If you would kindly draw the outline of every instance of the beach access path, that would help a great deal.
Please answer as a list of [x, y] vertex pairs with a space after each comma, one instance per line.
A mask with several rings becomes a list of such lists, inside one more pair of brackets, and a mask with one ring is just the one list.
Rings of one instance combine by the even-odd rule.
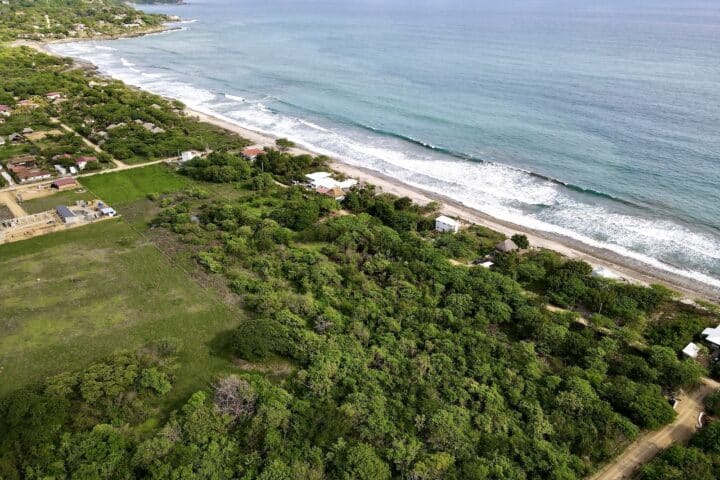
[[700, 386], [688, 395], [681, 395], [676, 408], [677, 416], [674, 422], [657, 431], [649, 432], [639, 438], [611, 463], [606, 465], [588, 480], [616, 480], [632, 478], [640, 467], [651, 460], [661, 452], [676, 442], [687, 442], [697, 430], [697, 424], [700, 413], [704, 411], [703, 401], [706, 396], [720, 388], [720, 383], [709, 378], [704, 378]]

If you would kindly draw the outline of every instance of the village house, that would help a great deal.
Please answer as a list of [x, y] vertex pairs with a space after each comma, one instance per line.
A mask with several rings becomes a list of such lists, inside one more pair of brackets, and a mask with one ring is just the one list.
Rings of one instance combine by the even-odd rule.
[[31, 100], [21, 100], [16, 104], [20, 107], [24, 108], [35, 109], [39, 107], [39, 105], [33, 101]]
[[84, 156], [77, 158], [75, 161], [76, 166], [81, 170], [85, 169], [88, 163], [95, 162], [99, 161], [96, 157], [92, 156]]
[[244, 149], [241, 152], [243, 156], [249, 160], [254, 161], [257, 157], [259, 155], [265, 152], [264, 151], [264, 150], [258, 147], [248, 147]]
[[24, 129], [23, 127], [22, 134], [25, 135], [29, 135], [35, 132], [34, 131], [31, 127], [25, 127]]
[[181, 159], [180, 157], [181, 162], [186, 162], [198, 157], [202, 156], [202, 152], [201, 152], [194, 150], [191, 150], [187, 151], [183, 151], [181, 154]]
[[700, 351], [700, 347], [699, 347], [694, 343], [690, 342], [687, 346], [683, 348], [682, 352], [686, 357], [695, 359], [696, 358], [697, 358]]
[[702, 333], [702, 335], [711, 347], [715, 349], [720, 347], [720, 325], [715, 328], [705, 328]]
[[24, 141], [24, 137], [22, 134], [18, 133], [13, 133], [7, 138], [13, 143], [19, 143], [23, 141]]
[[6, 141], [4, 137], [0, 136], [0, 146], [5, 145]]
[[519, 248], [512, 239], [507, 239], [495, 245], [495, 249], [503, 253], [507, 253], [519, 250]]
[[11, 110], [9, 106], [8, 105], [0, 104], [0, 116], [7, 117], [9, 117], [11, 114]]
[[63, 178], [55, 180], [51, 185], [51, 187], [56, 189], [60, 191], [73, 189], [79, 186], [78, 182], [73, 178], [67, 177], [69, 178]]
[[59, 92], [50, 92], [45, 95], [45, 97], [49, 100], [53, 101], [57, 100], [62, 99], [65, 97], [63, 93]]
[[322, 187], [318, 187], [316, 190], [316, 193], [330, 197], [338, 201], [344, 200], [345, 196], [345, 192], [339, 187], [335, 187], [330, 189]]
[[50, 179], [53, 176], [48, 172], [40, 168], [34, 166], [30, 167], [23, 165], [9, 165], [8, 170], [13, 173], [21, 184], [30, 182]]
[[435, 230], [441, 232], [446, 232], [457, 233], [460, 229], [460, 223], [456, 220], [451, 218], [444, 215], [441, 215], [435, 219]]
[[56, 163], [53, 167], [58, 173], [59, 175], [63, 176], [67, 174], [67, 169], [61, 165], [57, 164]]
[[55, 208], [56, 212], [61, 219], [64, 223], [69, 225], [77, 223], [82, 219], [74, 213], [66, 206], [60, 205]]

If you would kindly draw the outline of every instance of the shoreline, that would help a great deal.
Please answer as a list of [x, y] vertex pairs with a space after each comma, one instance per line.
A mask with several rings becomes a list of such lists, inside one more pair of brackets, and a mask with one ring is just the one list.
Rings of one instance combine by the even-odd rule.
[[[420, 187], [406, 184], [381, 172], [364, 167], [352, 165], [333, 158], [330, 167], [335, 171], [373, 185], [383, 192], [411, 198], [415, 203], [424, 204], [434, 201], [441, 203], [440, 212], [460, 219], [466, 223], [480, 225], [510, 236], [516, 233], [526, 234], [532, 246], [553, 250], [569, 258], [583, 260], [595, 267], [605, 267], [617, 273], [630, 282], [645, 285], [656, 283], [667, 286], [687, 298], [697, 298], [720, 303], [720, 289], [685, 276], [650, 265], [607, 249], [596, 247], [562, 235], [536, 230], [499, 219], [464, 204], [445, 195], [429, 191]], [[274, 146], [277, 137], [243, 127], [217, 116], [186, 107], [187, 114], [196, 117], [201, 121], [210, 123], [248, 139], [254, 144], [265, 146]], [[165, 25], [152, 31], [139, 32], [86, 39], [66, 39], [44, 42], [21, 40], [13, 41], [11, 46], [26, 46], [42, 53], [60, 57], [48, 48], [48, 44], [129, 38], [179, 29]], [[310, 150], [298, 147], [290, 150], [294, 153], [318, 154]], [[72, 59], [80, 65], [93, 65], [82, 60]]]
[[[591, 246], [570, 238], [546, 232], [538, 231], [493, 217], [447, 196], [404, 183], [381, 172], [332, 159], [330, 168], [345, 175], [376, 186], [381, 192], [410, 197], [415, 203], [424, 204], [434, 201], [441, 203], [440, 212], [447, 215], [456, 217], [466, 222], [486, 227], [509, 236], [516, 233], [526, 234], [532, 246], [553, 250], [569, 258], [583, 260], [595, 267], [603, 267], [611, 269], [631, 282], [646, 285], [658, 283], [677, 291], [685, 297], [702, 299], [716, 302], [720, 301], [720, 290], [681, 275], [654, 267], [611, 251]], [[273, 146], [277, 137], [240, 126], [218, 117], [186, 107], [186, 112], [204, 122], [210, 123], [242, 136], [256, 144], [266, 146]], [[295, 147], [291, 152], [318, 155], [308, 149]]]

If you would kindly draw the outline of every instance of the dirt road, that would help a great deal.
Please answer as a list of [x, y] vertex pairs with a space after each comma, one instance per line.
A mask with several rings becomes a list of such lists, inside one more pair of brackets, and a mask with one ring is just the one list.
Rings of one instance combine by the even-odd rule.
[[631, 478], [640, 466], [648, 462], [663, 450], [669, 447], [673, 442], [685, 442], [696, 432], [696, 425], [700, 412], [704, 411], [703, 400], [707, 395], [720, 388], [720, 383], [706, 377], [701, 386], [689, 395], [682, 396], [677, 407], [677, 416], [674, 422], [658, 431], [650, 432], [638, 439], [610, 464], [607, 465], [588, 480], [618, 480]]
[[0, 192], [0, 204], [5, 204], [15, 218], [26, 216], [28, 215], [22, 207], [16, 201], [14, 193], [8, 191]]

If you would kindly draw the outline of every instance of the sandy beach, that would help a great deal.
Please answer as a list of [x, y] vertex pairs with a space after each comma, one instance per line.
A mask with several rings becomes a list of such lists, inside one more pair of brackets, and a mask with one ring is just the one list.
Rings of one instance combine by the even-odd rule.
[[[509, 236], [518, 233], [526, 234], [532, 246], [554, 250], [570, 258], [581, 259], [596, 267], [605, 267], [617, 273], [629, 281], [645, 285], [658, 283], [669, 287], [690, 299], [699, 298], [716, 302], [720, 300], [720, 291], [710, 286], [670, 272], [656, 268], [623, 256], [608, 250], [595, 248], [569, 238], [533, 230], [497, 219], [445, 196], [405, 184], [380, 172], [334, 160], [331, 165], [332, 169], [362, 182], [375, 185], [383, 192], [411, 198], [415, 203], [426, 204], [434, 200], [441, 203], [440, 211], [444, 214], [457, 218], [469, 224], [481, 225]], [[236, 133], [261, 146], [274, 146], [275, 138], [269, 135], [244, 128], [220, 118], [187, 108], [187, 113], [205, 122], [210, 123]], [[315, 153], [301, 148], [294, 148], [293, 153]]]
[[[532, 246], [554, 250], [570, 258], [581, 259], [596, 267], [604, 267], [618, 274], [628, 281], [644, 285], [655, 284], [662, 284], [678, 292], [687, 299], [699, 299], [720, 302], [720, 289], [621, 255], [607, 249], [597, 248], [567, 237], [531, 229], [495, 218], [443, 195], [405, 184], [378, 171], [348, 164], [333, 158], [332, 169], [349, 177], [355, 178], [362, 182], [375, 185], [382, 192], [410, 198], [418, 204], [426, 204], [433, 201], [441, 203], [440, 211], [444, 214], [454, 217], [468, 224], [480, 225], [510, 236], [516, 233], [521, 233], [527, 236]], [[187, 108], [186, 113], [204, 122], [210, 123], [240, 135], [259, 146], [274, 146], [276, 138], [270, 135], [245, 128], [224, 119], [195, 110]], [[17, 41], [12, 45], [29, 47], [46, 54], [55, 55], [44, 43], [25, 41]], [[296, 154], [305, 153], [316, 155], [316, 153], [302, 148], [295, 148], [290, 151]]]

